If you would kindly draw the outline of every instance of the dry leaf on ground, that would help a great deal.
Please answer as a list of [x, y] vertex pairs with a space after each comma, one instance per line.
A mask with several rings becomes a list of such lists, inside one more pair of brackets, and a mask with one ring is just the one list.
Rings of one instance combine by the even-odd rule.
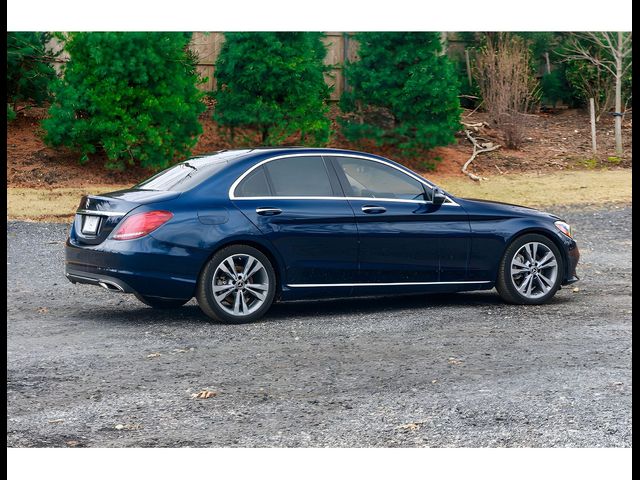
[[190, 395], [194, 398], [199, 399], [207, 399], [213, 397], [217, 395], [217, 392], [206, 389], [204, 389], [197, 393]]

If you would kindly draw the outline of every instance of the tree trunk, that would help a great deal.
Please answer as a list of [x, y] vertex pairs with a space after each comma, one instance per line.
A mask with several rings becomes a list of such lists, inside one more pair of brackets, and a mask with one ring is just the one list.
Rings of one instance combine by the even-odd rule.
[[615, 98], [615, 133], [616, 153], [617, 157], [623, 155], [622, 138], [622, 129], [621, 131], [622, 123], [622, 83], [623, 79], [622, 62], [622, 48], [623, 36], [622, 32], [618, 32], [618, 36], [616, 60], [616, 75]]

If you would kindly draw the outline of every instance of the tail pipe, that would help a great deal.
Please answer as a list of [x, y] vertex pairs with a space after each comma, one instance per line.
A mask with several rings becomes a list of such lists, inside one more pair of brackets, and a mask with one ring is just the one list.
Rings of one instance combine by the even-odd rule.
[[119, 285], [113, 282], [111, 282], [106, 280], [102, 280], [98, 282], [98, 285], [110, 291], [124, 292], [124, 289]]

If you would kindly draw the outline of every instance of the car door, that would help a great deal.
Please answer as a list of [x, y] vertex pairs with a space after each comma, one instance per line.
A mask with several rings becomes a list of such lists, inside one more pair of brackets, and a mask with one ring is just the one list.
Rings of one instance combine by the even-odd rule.
[[416, 178], [390, 163], [380, 160], [346, 156], [333, 156], [331, 160], [339, 179], [353, 209], [359, 234], [359, 283], [420, 283], [461, 282], [466, 280], [470, 238], [470, 228], [466, 212], [453, 201], [448, 200], [442, 205], [434, 205], [431, 201], [431, 188]]
[[283, 260], [286, 274], [285, 283], [289, 286], [303, 286], [353, 283], [357, 276], [357, 232], [353, 211], [343, 193], [333, 169], [329, 168], [322, 156], [297, 154], [284, 157], [277, 157], [260, 163], [246, 173], [232, 193], [232, 201], [256, 226], [275, 248]]

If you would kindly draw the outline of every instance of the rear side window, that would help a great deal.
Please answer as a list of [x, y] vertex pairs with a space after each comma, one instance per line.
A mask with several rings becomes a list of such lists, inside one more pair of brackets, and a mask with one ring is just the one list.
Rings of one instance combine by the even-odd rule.
[[323, 159], [319, 156], [301, 156], [280, 159], [269, 162], [264, 165], [274, 196], [332, 196], [334, 195], [328, 173]]
[[238, 197], [247, 197], [270, 196], [271, 194], [269, 186], [264, 169], [262, 165], [248, 174], [237, 187], [234, 194]]

